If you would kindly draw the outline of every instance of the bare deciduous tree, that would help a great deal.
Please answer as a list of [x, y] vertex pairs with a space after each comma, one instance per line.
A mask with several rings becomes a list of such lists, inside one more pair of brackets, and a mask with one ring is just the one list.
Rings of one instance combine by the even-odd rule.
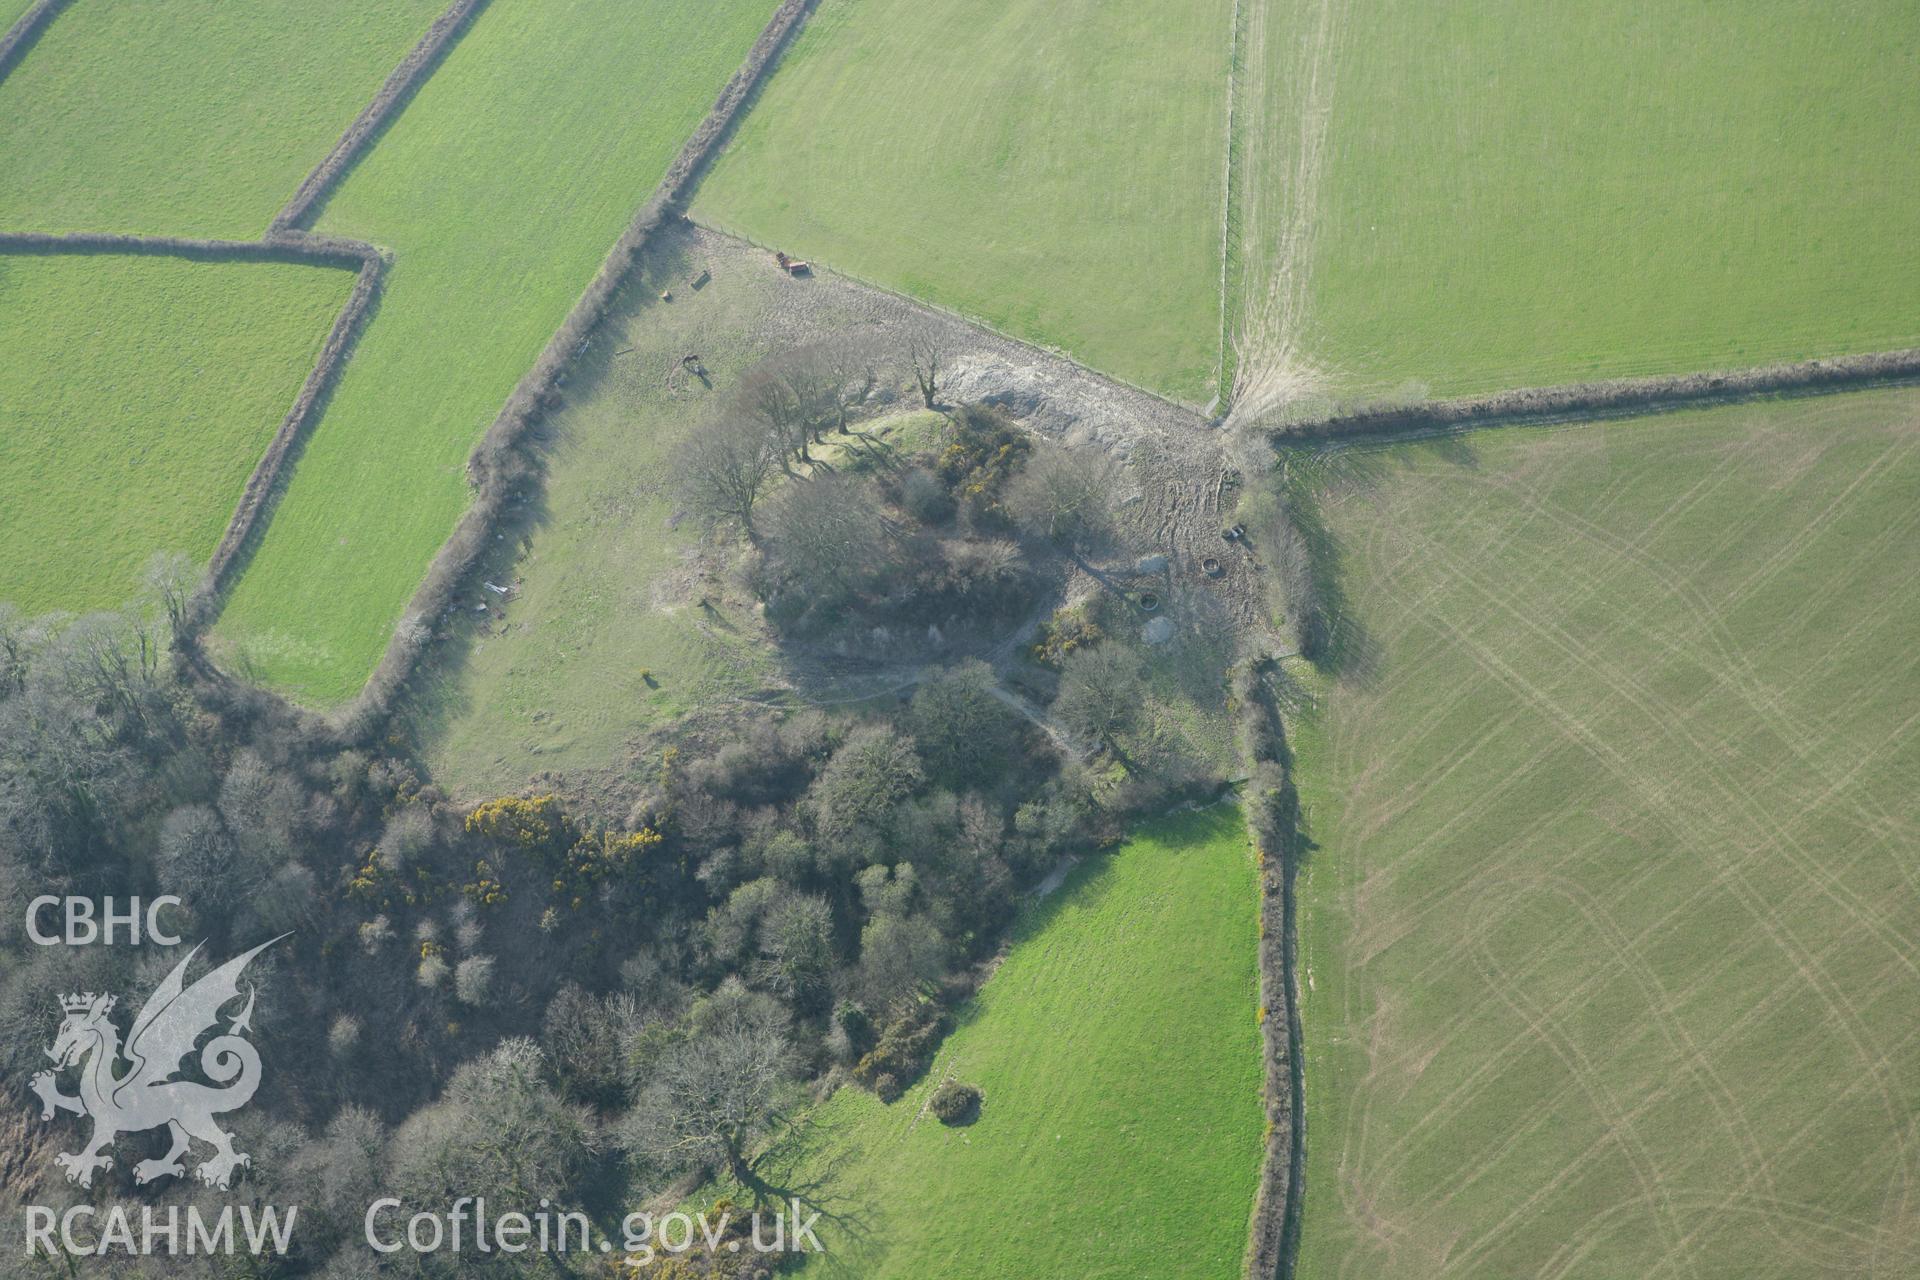
[[874, 916], [862, 929], [861, 956], [856, 979], [860, 993], [870, 1009], [891, 1009], [922, 985], [935, 980], [945, 968], [948, 945], [935, 924], [926, 915], [885, 912]]
[[179, 553], [158, 552], [151, 558], [143, 574], [142, 585], [164, 612], [171, 637], [176, 644], [190, 643], [188, 612], [197, 577], [191, 561], [186, 555]]
[[913, 696], [909, 718], [917, 747], [939, 782], [956, 787], [971, 785], [993, 776], [1009, 759], [1008, 745], [1013, 731], [1009, 711], [995, 696], [996, 678], [989, 664], [971, 659], [927, 679]]
[[854, 413], [871, 400], [879, 384], [880, 352], [870, 339], [856, 335], [804, 349], [795, 355], [799, 361], [812, 367], [827, 384], [822, 406], [834, 430], [848, 434]]
[[787, 484], [768, 503], [767, 525], [776, 560], [803, 588], [818, 593], [851, 590], [886, 559], [886, 524], [870, 485], [855, 477], [829, 473], [807, 482]]
[[1138, 656], [1120, 645], [1109, 642], [1074, 651], [1064, 662], [1059, 689], [1051, 709], [1071, 732], [1117, 751], [1117, 737], [1137, 721], [1146, 693]]
[[810, 450], [831, 432], [850, 433], [853, 414], [871, 399], [879, 383], [877, 354], [873, 342], [855, 337], [801, 347], [766, 360], [746, 378], [736, 399], [737, 411], [758, 425], [772, 442], [776, 461], [791, 475], [796, 464], [818, 465]]
[[905, 339], [905, 352], [908, 364], [926, 409], [935, 409], [937, 402], [939, 381], [949, 353], [948, 344], [933, 324], [922, 322], [909, 329]]
[[756, 967], [757, 981], [802, 1005], [813, 1004], [828, 992], [828, 980], [834, 964], [834, 925], [831, 908], [825, 899], [813, 895], [789, 894], [774, 905], [762, 923], [760, 940], [761, 960]]
[[263, 879], [260, 867], [244, 857], [236, 847], [218, 814], [206, 805], [187, 805], [172, 810], [161, 823], [155, 864], [169, 892], [184, 898], [196, 911], [222, 918], [240, 901], [256, 889]]
[[679, 1172], [709, 1167], [724, 1168], [736, 1181], [759, 1196], [771, 1190], [755, 1171], [752, 1154], [766, 1136], [790, 1117], [788, 1089], [796, 1065], [779, 1009], [768, 997], [752, 995], [732, 979], [695, 1016], [696, 1034], [664, 1055], [653, 1079], [620, 1129], [622, 1142], [632, 1154], [662, 1169]]
[[23, 691], [26, 681], [30, 646], [28, 626], [15, 607], [10, 602], [0, 601], [0, 698]]
[[766, 422], [730, 413], [697, 430], [684, 447], [679, 462], [682, 472], [682, 495], [688, 503], [711, 521], [736, 521], [751, 542], [759, 540], [753, 516], [773, 477], [774, 469], [785, 461], [781, 438], [770, 430]]
[[924, 781], [924, 772], [912, 740], [885, 725], [870, 725], [855, 730], [832, 756], [813, 784], [811, 795], [819, 831], [830, 838], [842, 838], [858, 826], [879, 827], [893, 806], [914, 792]]
[[809, 464], [813, 462], [809, 448], [812, 441], [810, 409], [800, 390], [777, 370], [764, 368], [747, 375], [735, 400], [739, 411], [758, 425], [775, 450], [778, 463], [787, 474], [795, 475], [795, 463]]
[[399, 1129], [393, 1142], [392, 1192], [413, 1206], [443, 1205], [462, 1195], [482, 1196], [500, 1203], [530, 1203], [541, 1196], [563, 1205], [571, 1200], [578, 1181], [590, 1166], [596, 1142], [595, 1124], [586, 1109], [566, 1104], [547, 1081], [544, 1055], [532, 1040], [510, 1039], [459, 1067], [439, 1100], [415, 1112]]
[[484, 1005], [490, 996], [495, 963], [492, 957], [477, 955], [462, 960], [455, 970], [455, 998], [465, 1005], [476, 1007]]
[[1082, 544], [1106, 530], [1118, 470], [1107, 454], [1091, 449], [1048, 447], [1037, 450], [1007, 488], [1005, 505], [1018, 523], [1031, 532], [1071, 546]]

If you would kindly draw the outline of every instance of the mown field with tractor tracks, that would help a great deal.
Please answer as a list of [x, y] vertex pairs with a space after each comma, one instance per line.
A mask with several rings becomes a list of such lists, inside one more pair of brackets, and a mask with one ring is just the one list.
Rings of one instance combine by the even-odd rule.
[[1905, 1275], [1920, 1266], [1920, 1048], [1912, 1015], [1920, 990], [1920, 867], [1916, 863], [1920, 618], [1911, 607], [1920, 488], [1920, 394], [1902, 391], [1759, 404], [1558, 429], [1505, 429], [1420, 444], [1288, 456], [1298, 495], [1323, 532], [1321, 562], [1343, 612], [1321, 705], [1294, 725], [1312, 846], [1300, 879], [1308, 1154], [1301, 1278]]

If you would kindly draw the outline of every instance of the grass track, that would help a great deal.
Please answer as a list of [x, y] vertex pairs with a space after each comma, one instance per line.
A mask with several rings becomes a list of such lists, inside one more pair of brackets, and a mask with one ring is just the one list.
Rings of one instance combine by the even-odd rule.
[[[1249, 192], [1249, 305], [1288, 258], [1305, 280], [1295, 343], [1298, 359], [1336, 395], [1465, 394], [1507, 387], [1756, 364], [1920, 344], [1920, 147], [1919, 47], [1905, 0], [1840, 0], [1832, 5], [1722, 5], [1700, 0], [1620, 0], [1543, 12], [1512, 0], [1328, 0], [1296, 5], [1266, 4], [1268, 108], [1248, 120], [1267, 134], [1250, 152], [1267, 177]], [[1327, 126], [1302, 121], [1303, 48], [1318, 43]], [[1290, 241], [1281, 232], [1299, 190], [1314, 205], [1303, 235]], [[1324, 156], [1303, 166], [1299, 158], [1324, 133]], [[1314, 36], [1320, 8], [1332, 14], [1328, 39]]]
[[466, 504], [465, 457], [688, 137], [773, 10], [773, 0], [657, 0], [641, 20], [620, 0], [500, 0], [485, 11], [416, 98], [327, 204], [317, 229], [374, 241], [397, 255], [381, 303], [345, 372], [259, 549], [228, 603], [217, 633], [262, 679], [312, 704], [335, 704], [354, 694], [374, 666], [423, 572]]
[[696, 202], [696, 217], [979, 318], [1019, 338], [1056, 348], [1123, 378], [1196, 403], [1211, 397], [1217, 352], [1219, 260], [1231, 0], [1167, 0], [1120, 6], [1085, 0], [966, 0], [938, 5], [908, 0], [823, 0]]
[[210, 263], [157, 257], [0, 255], [0, 504], [0, 597], [28, 613], [113, 607], [132, 595], [137, 577], [156, 550], [184, 552], [203, 564], [217, 543], [247, 478], [292, 403], [353, 283], [351, 272], [274, 263]]
[[[1254, 971], [1257, 896], [1252, 859], [1237, 809], [1220, 806], [1151, 823], [1111, 856], [1082, 868], [1025, 920], [1005, 961], [944, 1047], [929, 1078], [889, 1107], [857, 1088], [842, 1089], [821, 1111], [816, 1148], [802, 1166], [816, 1174], [829, 1158], [842, 1160], [822, 1192], [834, 1212], [863, 1222], [862, 1242], [827, 1226], [821, 1236], [830, 1253], [801, 1274], [881, 1280], [1025, 1280], [1037, 1276], [1222, 1278], [1238, 1275], [1260, 1158], [1263, 1119]], [[985, 1093], [981, 1118], [969, 1128], [945, 1128], [930, 1115], [916, 1120], [930, 1088], [948, 1071]]]
[[1301, 882], [1309, 1159], [1301, 1277], [1791, 1277], [1913, 1274], [1920, 1266], [1920, 1046], [1912, 1013], [1920, 996], [1920, 806], [1910, 781], [1920, 774], [1920, 617], [1911, 606], [1920, 493], [1920, 393], [1892, 392], [1745, 406], [1567, 429], [1492, 431], [1425, 446], [1331, 455], [1321, 505], [1345, 561], [1355, 675], [1335, 687], [1299, 740], [1314, 851]]
[[82, 0], [56, 17], [0, 90], [0, 228], [53, 232], [81, 231], [255, 239], [444, 6], [443, 0], [393, 0], [379, 4], [321, 0]]

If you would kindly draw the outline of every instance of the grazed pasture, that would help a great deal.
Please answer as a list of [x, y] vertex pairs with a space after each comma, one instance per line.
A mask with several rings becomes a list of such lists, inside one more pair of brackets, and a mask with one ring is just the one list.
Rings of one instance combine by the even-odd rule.
[[1788, 1277], [1913, 1274], [1920, 1265], [1920, 1033], [1912, 1015], [1920, 996], [1920, 613], [1910, 605], [1920, 566], [1920, 394], [1908, 391], [1739, 407], [1554, 430], [1515, 430], [1289, 462], [1294, 478], [1310, 477], [1348, 607], [1335, 656], [1344, 670], [1299, 736], [1313, 850], [1301, 881], [1309, 1178], [1300, 1277]]
[[[800, 1274], [873, 1280], [1024, 1280], [1038, 1276], [1223, 1278], [1238, 1275], [1259, 1161], [1263, 1118], [1255, 989], [1256, 899], [1253, 861], [1237, 809], [1225, 806], [1156, 821], [1111, 855], [1078, 869], [1056, 893], [1030, 910], [1005, 959], [941, 1050], [927, 1078], [889, 1106], [857, 1088], [844, 1088], [821, 1109], [806, 1150], [787, 1153], [795, 1178], [818, 1180], [818, 1194], [835, 1218], [821, 1229], [827, 1251]], [[932, 1087], [948, 1076], [978, 1086], [985, 1095], [979, 1119], [968, 1127], [947, 1128], [923, 1110]]]
[[489, 5], [412, 102], [324, 206], [317, 230], [371, 240], [395, 253], [385, 292], [250, 566], [233, 593], [216, 632], [225, 650], [242, 655], [263, 680], [311, 704], [338, 704], [364, 683], [428, 563], [466, 506], [465, 459], [743, 57], [774, 8], [773, 0], [663, 0], [646, 6], [644, 21], [618, 0]]
[[1920, 119], [1920, 57], [1910, 5], [1899, 0], [1729, 6], [1698, 0], [1619, 0], [1547, 10], [1509, 0], [1463, 4], [1424, 0], [1245, 0], [1235, 278], [1244, 390], [1341, 398], [1464, 394], [1508, 387], [1747, 365], [1920, 344], [1920, 149], [1912, 144]]
[[375, 5], [341, 0], [81, 0], [59, 13], [0, 89], [0, 228], [255, 239], [444, 6], [444, 0], [399, 0]]
[[156, 551], [181, 552], [203, 563], [217, 543], [245, 482], [298, 392], [353, 282], [348, 271], [275, 263], [215, 263], [158, 257], [91, 255], [0, 256], [0, 494], [0, 597], [27, 613], [114, 607], [133, 594], [137, 577]]
[[[651, 254], [623, 299], [622, 315], [602, 329], [570, 378], [570, 400], [547, 424], [546, 482], [539, 507], [509, 531], [515, 546], [488, 574], [517, 592], [508, 603], [478, 587], [462, 601], [464, 653], [437, 661], [414, 720], [425, 754], [442, 784], [478, 795], [511, 789], [532, 773], [624, 769], [634, 741], [657, 724], [752, 693], [772, 673], [772, 652], [750, 599], [732, 579], [733, 548], [707, 538], [676, 492], [675, 453], [737, 386], [743, 372], [774, 349], [772, 311], [800, 302], [799, 287], [761, 255], [718, 263], [678, 238]], [[684, 353], [698, 352], [715, 385], [711, 390], [678, 364]], [[713, 276], [699, 291], [686, 285], [700, 271]], [[480, 622], [471, 610], [484, 602], [494, 616]], [[661, 290], [675, 291], [671, 304], [657, 300]]]
[[1065, 352], [1104, 371], [1198, 405], [1214, 395], [1217, 349], [1231, 0], [1168, 0], [1119, 6], [1088, 0], [966, 0], [938, 5], [908, 0], [824, 0], [696, 201], [697, 218], [985, 321], [1011, 335]]

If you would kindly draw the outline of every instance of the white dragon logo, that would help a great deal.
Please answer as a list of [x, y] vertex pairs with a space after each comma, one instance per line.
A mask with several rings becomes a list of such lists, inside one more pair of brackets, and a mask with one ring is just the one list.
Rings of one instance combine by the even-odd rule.
[[[222, 1088], [174, 1079], [204, 1033], [216, 1028], [222, 1007], [239, 996], [238, 978], [249, 962], [279, 937], [236, 957], [186, 988], [183, 975], [200, 948], [198, 944], [153, 992], [135, 1020], [123, 1051], [118, 1029], [108, 1018], [117, 1001], [115, 996], [88, 994], [61, 997], [65, 1020], [48, 1055], [58, 1067], [36, 1074], [30, 1085], [43, 1102], [43, 1122], [62, 1110], [93, 1118], [95, 1128], [81, 1152], [55, 1156], [69, 1181], [90, 1188], [95, 1170], [113, 1163], [107, 1152], [119, 1134], [168, 1127], [173, 1145], [163, 1158], [138, 1162], [133, 1172], [139, 1184], [186, 1173], [181, 1160], [195, 1138], [213, 1147], [215, 1153], [195, 1166], [196, 1177], [210, 1186], [227, 1190], [236, 1167], [251, 1165], [250, 1156], [234, 1151], [232, 1137], [214, 1122], [214, 1116], [239, 1109], [252, 1099], [262, 1077], [259, 1053], [241, 1034], [250, 1030], [255, 991], [249, 986], [246, 1007], [199, 1053], [202, 1072]], [[56, 1073], [83, 1063], [77, 1097], [59, 1093]], [[123, 1075], [115, 1070], [122, 1056], [131, 1066]]]

